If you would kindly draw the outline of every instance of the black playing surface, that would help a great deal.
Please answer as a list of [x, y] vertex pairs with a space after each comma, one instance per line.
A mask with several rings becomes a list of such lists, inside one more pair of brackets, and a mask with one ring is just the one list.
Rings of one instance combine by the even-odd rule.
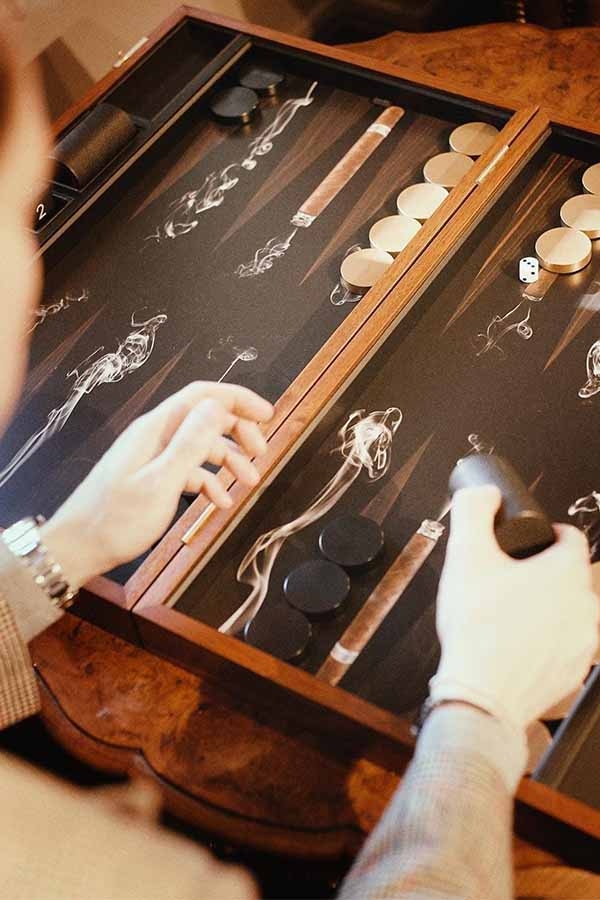
[[[599, 336], [600, 280], [600, 243], [595, 243], [592, 263], [579, 274], [558, 276], [543, 300], [523, 303], [517, 260], [531, 253], [537, 234], [556, 223], [563, 199], [580, 191], [580, 176], [586, 165], [543, 148], [526, 167], [351, 386], [338, 401], [264, 497], [176, 604], [178, 610], [213, 624], [220, 624], [247, 595], [248, 587], [235, 581], [238, 563], [259, 535], [301, 514], [341, 465], [341, 456], [331, 452], [338, 442], [337, 432], [354, 410], [385, 410], [394, 405], [404, 415], [393, 439], [390, 470], [382, 479], [370, 482], [364, 471], [330, 512], [285, 543], [273, 567], [266, 605], [277, 601], [283, 576], [300, 561], [318, 552], [318, 538], [323, 526], [341, 514], [365, 514], [385, 528], [386, 544], [381, 560], [370, 570], [353, 575], [350, 597], [336, 620], [315, 623], [313, 638], [302, 666], [314, 672], [393, 560], [425, 518], [436, 518], [444, 504], [449, 475], [457, 459], [474, 449], [485, 452], [491, 448], [510, 459], [552, 519], [574, 522], [587, 530], [596, 557], [600, 551], [600, 492], [600, 470], [596, 450], [600, 409], [600, 394], [583, 400], [578, 393], [587, 380], [587, 353]], [[414, 709], [426, 694], [428, 680], [435, 670], [439, 651], [435, 631], [435, 597], [445, 549], [444, 539], [344, 679], [343, 687], [398, 713]], [[508, 313], [503, 326], [512, 325], [495, 346], [486, 347], [488, 325]], [[515, 327], [525, 319], [531, 330]]]
[[[195, 378], [241, 382], [275, 401], [354, 307], [332, 305], [328, 297], [338, 278], [340, 260], [350, 244], [366, 241], [370, 222], [394, 210], [395, 196], [402, 187], [419, 179], [425, 159], [445, 148], [453, 123], [409, 111], [351, 182], [309, 229], [299, 231], [285, 256], [260, 278], [240, 278], [234, 273], [270, 239], [291, 234], [290, 217], [381, 111], [370, 99], [335, 87], [323, 80], [310, 92], [312, 80], [290, 76], [274, 98], [265, 99], [251, 126], [224, 126], [213, 121], [205, 99], [191, 109], [127, 174], [93, 212], [48, 255], [42, 315], [34, 323], [29, 374], [19, 411], [0, 448], [0, 501], [3, 523], [32, 512], [51, 514], [131, 420]], [[287, 117], [291, 101], [309, 97], [310, 105], [299, 105], [281, 133], [256, 141], [283, 111]]]

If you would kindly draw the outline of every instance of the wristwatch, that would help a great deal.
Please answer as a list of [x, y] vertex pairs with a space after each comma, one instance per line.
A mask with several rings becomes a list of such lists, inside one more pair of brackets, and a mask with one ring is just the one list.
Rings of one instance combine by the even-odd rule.
[[438, 707], [451, 703], [458, 703], [464, 706], [468, 706], [486, 715], [493, 717], [493, 714], [486, 708], [474, 702], [457, 697], [455, 698], [451, 697], [435, 700], [429, 695], [422, 704], [414, 717], [410, 726], [410, 732], [413, 737], [418, 737], [431, 713]]
[[429, 695], [421, 705], [414, 716], [414, 717], [410, 726], [410, 732], [413, 737], [418, 737], [427, 719], [435, 707], [435, 704]]
[[23, 518], [5, 530], [1, 536], [3, 541], [8, 548], [30, 572], [35, 582], [47, 595], [53, 605], [60, 610], [68, 609], [73, 603], [77, 593], [71, 589], [66, 579], [60, 564], [53, 559], [42, 541], [39, 526], [45, 524], [45, 519], [41, 516]]

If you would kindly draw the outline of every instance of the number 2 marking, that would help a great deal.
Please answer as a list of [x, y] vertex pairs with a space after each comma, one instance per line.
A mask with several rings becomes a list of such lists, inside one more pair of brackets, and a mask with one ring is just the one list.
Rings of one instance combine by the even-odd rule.
[[47, 213], [45, 209], [45, 207], [43, 203], [39, 203], [36, 209], [36, 212], [38, 216], [38, 221], [40, 221], [44, 218], [46, 217]]

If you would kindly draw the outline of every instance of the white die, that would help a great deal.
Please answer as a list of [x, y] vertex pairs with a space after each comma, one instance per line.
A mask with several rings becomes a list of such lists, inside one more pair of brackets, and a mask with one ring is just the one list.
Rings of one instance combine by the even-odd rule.
[[537, 281], [539, 276], [539, 263], [536, 257], [524, 257], [519, 262], [519, 278], [522, 283], [532, 283]]

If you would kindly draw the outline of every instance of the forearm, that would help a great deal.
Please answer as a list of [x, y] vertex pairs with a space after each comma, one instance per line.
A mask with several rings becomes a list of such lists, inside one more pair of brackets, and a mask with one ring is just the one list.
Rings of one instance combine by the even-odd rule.
[[433, 711], [422, 732], [414, 758], [399, 790], [357, 859], [341, 890], [341, 900], [384, 898], [473, 898], [491, 900], [506, 900], [512, 896], [512, 871], [511, 848], [513, 792], [525, 762], [525, 744], [491, 717], [465, 706], [450, 705]]

